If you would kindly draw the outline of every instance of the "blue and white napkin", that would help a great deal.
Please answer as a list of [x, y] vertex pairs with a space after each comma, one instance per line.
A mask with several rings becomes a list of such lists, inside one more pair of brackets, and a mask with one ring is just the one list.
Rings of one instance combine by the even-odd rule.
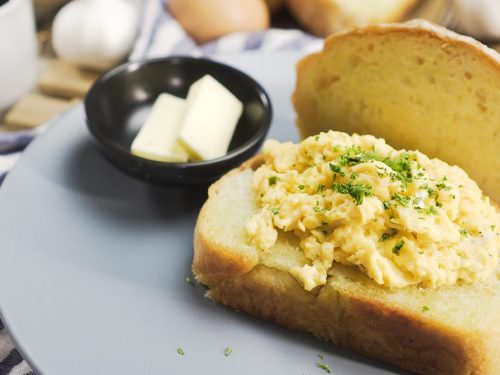
[[[129, 60], [137, 60], [174, 55], [209, 56], [225, 53], [247, 51], [273, 51], [289, 49], [300, 50], [306, 52], [318, 50], [322, 47], [322, 40], [314, 37], [298, 30], [289, 30], [271, 29], [266, 31], [250, 33], [235, 33], [203, 45], [197, 45], [185, 32], [166, 9], [167, 0], [145, 0], [139, 2], [143, 8], [141, 9], [142, 17], [140, 30]], [[30, 141], [45, 130], [50, 124], [35, 129], [12, 133], [0, 134], [0, 185], [4, 179], [7, 173], [15, 164]], [[30, 375], [34, 373], [23, 359], [8, 336], [0, 320], [0, 375]]]

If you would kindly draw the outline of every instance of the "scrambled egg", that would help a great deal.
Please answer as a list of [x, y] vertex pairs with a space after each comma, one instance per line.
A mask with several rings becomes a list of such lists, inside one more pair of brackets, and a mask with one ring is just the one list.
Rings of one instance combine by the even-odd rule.
[[484, 280], [495, 271], [500, 247], [500, 216], [478, 187], [461, 168], [428, 157], [417, 151], [397, 151], [380, 139], [367, 135], [361, 136], [331, 131], [308, 138], [299, 144], [268, 141], [264, 146], [264, 164], [254, 172], [253, 187], [257, 194], [260, 211], [249, 219], [246, 229], [251, 241], [263, 251], [271, 251], [277, 240], [279, 231], [292, 232], [299, 240], [299, 245], [307, 261], [305, 265], [292, 267], [288, 270], [307, 290], [325, 284], [333, 262], [357, 267], [377, 283], [391, 287], [402, 287], [415, 284], [425, 287], [432, 287]]

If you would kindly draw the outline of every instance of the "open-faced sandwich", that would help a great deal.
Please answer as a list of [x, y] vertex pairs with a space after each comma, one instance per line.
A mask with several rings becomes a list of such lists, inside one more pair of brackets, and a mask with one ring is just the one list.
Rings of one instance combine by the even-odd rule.
[[[293, 97], [301, 133], [307, 137], [299, 144], [266, 142], [263, 153], [221, 178], [209, 189], [209, 198], [200, 212], [195, 232], [193, 271], [198, 281], [208, 286], [208, 296], [216, 302], [293, 329], [304, 330], [346, 348], [419, 374], [500, 374], [500, 271], [497, 263], [500, 249], [500, 216], [492, 201], [480, 190], [498, 201], [500, 116], [500, 57], [477, 43], [426, 23], [372, 26], [329, 37], [322, 52], [307, 57], [298, 64], [297, 87]], [[374, 135], [354, 135], [328, 129], [347, 131]]]

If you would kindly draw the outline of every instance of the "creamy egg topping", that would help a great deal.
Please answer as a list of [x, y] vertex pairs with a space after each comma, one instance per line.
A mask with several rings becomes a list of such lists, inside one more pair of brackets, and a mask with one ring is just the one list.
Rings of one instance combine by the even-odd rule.
[[254, 172], [253, 185], [260, 211], [248, 220], [246, 228], [250, 241], [263, 251], [269, 251], [275, 245], [279, 231], [290, 232], [299, 239], [299, 246], [307, 261], [304, 265], [291, 267], [289, 271], [308, 291], [325, 283], [334, 262], [355, 266], [378, 284], [395, 287], [417, 284], [423, 287], [436, 287], [484, 280], [496, 270], [500, 246], [500, 216], [489, 200], [461, 168], [449, 165], [439, 159], [431, 159], [417, 151], [396, 150], [380, 139], [367, 135], [360, 136], [331, 131], [305, 139], [299, 144], [266, 141], [263, 149], [264, 163]]

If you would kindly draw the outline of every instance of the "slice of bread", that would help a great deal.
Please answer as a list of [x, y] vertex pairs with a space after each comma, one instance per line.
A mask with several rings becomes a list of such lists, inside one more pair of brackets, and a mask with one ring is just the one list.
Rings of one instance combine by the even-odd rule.
[[418, 0], [379, 0], [375, 1], [371, 0], [287, 0], [287, 4], [290, 11], [295, 17], [306, 29], [319, 36], [326, 36], [333, 32], [349, 27], [365, 25], [373, 23], [402, 21], [404, 17]]
[[500, 77], [500, 55], [470, 38], [464, 37], [423, 21], [413, 21], [403, 24], [377, 25], [356, 29], [333, 35], [327, 39], [322, 52], [305, 57], [297, 66], [297, 85], [292, 99], [297, 113], [297, 124], [303, 137], [332, 129], [349, 133], [370, 134], [386, 139], [388, 143], [398, 149], [417, 149], [428, 155], [462, 167], [494, 201], [500, 202]]
[[251, 186], [253, 172], [263, 161], [257, 157], [227, 174], [209, 188], [209, 198], [201, 210], [195, 229], [193, 271], [198, 281], [208, 286], [208, 296], [216, 302], [292, 329], [303, 330], [369, 357], [383, 361], [418, 374], [500, 374], [500, 270], [488, 282], [433, 289], [410, 287], [391, 289], [378, 285], [352, 267], [334, 265], [332, 275], [325, 285], [308, 292], [285, 270], [301, 260], [298, 244], [282, 232], [274, 247], [266, 252], [260, 251], [248, 242], [245, 229], [246, 220], [257, 211], [257, 198]]

